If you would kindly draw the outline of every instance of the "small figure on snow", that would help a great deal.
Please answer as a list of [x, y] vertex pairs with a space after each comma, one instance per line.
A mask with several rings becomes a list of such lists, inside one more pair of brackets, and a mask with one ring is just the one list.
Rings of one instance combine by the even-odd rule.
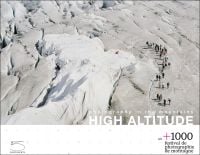
[[167, 84], [167, 90], [169, 87], [170, 83], [168, 81]]

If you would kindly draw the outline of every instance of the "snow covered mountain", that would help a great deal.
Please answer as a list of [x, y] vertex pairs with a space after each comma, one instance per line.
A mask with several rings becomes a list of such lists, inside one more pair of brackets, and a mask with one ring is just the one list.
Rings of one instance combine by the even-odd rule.
[[[194, 1], [190, 2], [184, 1], [102, 1], [56, 1], [1, 1], [1, 39], [0, 37], [1, 55], [1, 120], [2, 124], [88, 124], [89, 111], [110, 111], [131, 110], [133, 115], [137, 115], [141, 111], [145, 113], [151, 111], [147, 114], [156, 116], [161, 110], [166, 115], [170, 117], [177, 114], [182, 116], [190, 114], [194, 116], [194, 123], [197, 124], [199, 120], [199, 6], [199, 1]], [[158, 89], [155, 78], [159, 73], [159, 61], [153, 49], [147, 47], [146, 41], [160, 45], [167, 48], [167, 56], [171, 65], [166, 69], [165, 76], [162, 80], [162, 84], [170, 83], [170, 88]], [[153, 100], [158, 92], [161, 93], [164, 99], [170, 98], [172, 104], [165, 106], [160, 106]], [[166, 111], [175, 111], [178, 113], [169, 113]], [[127, 114], [123, 114], [126, 123]]]

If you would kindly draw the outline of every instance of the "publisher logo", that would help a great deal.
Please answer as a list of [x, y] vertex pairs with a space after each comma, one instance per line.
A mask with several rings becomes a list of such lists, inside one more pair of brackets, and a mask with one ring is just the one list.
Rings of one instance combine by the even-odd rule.
[[25, 148], [24, 141], [11, 141], [10, 146], [10, 153], [14, 153], [23, 154], [25, 153]]

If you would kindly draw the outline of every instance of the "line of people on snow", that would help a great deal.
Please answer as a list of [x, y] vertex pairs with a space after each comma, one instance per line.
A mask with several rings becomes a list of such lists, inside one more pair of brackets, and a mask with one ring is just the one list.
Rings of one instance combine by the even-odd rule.
[[[164, 79], [165, 78], [165, 74], [164, 70], [168, 68], [170, 68], [171, 64], [172, 63], [168, 62], [167, 52], [167, 48], [161, 45], [155, 44], [157, 43], [152, 43], [147, 41], [146, 43], [147, 47], [152, 49], [154, 50], [156, 54], [162, 62], [163, 63], [158, 64], [159, 68], [159, 71], [160, 73], [156, 75], [156, 77], [155, 81], [159, 82], [158, 83], [158, 87], [156, 88], [162, 89], [166, 88], [169, 89], [170, 84], [168, 81], [166, 84], [161, 82], [163, 78]], [[157, 93], [156, 95], [156, 99], [159, 103], [157, 104], [162, 105], [164, 106], [169, 105], [171, 104], [171, 100], [170, 98], [166, 99], [163, 99], [162, 94]]]

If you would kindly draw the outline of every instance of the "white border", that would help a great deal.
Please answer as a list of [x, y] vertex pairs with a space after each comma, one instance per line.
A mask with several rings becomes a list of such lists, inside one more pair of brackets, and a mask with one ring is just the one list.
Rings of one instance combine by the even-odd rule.
[[98, 154], [154, 154], [164, 154], [164, 140], [157, 140], [160, 138], [167, 132], [169, 133], [174, 132], [193, 132], [194, 138], [189, 143], [195, 146], [194, 154], [199, 154], [199, 125], [195, 125], [179, 126], [176, 125], [172, 126], [160, 126], [156, 125], [142, 126], [129, 126], [125, 125], [121, 126], [113, 126], [99, 125], [95, 126], [83, 125], [80, 126], [76, 125], [68, 125], [70, 126], [62, 125], [20, 125], [1, 125], [1, 154], [8, 154], [12, 152], [10, 152], [11, 146], [11, 141], [22, 141], [25, 146], [25, 154]]

